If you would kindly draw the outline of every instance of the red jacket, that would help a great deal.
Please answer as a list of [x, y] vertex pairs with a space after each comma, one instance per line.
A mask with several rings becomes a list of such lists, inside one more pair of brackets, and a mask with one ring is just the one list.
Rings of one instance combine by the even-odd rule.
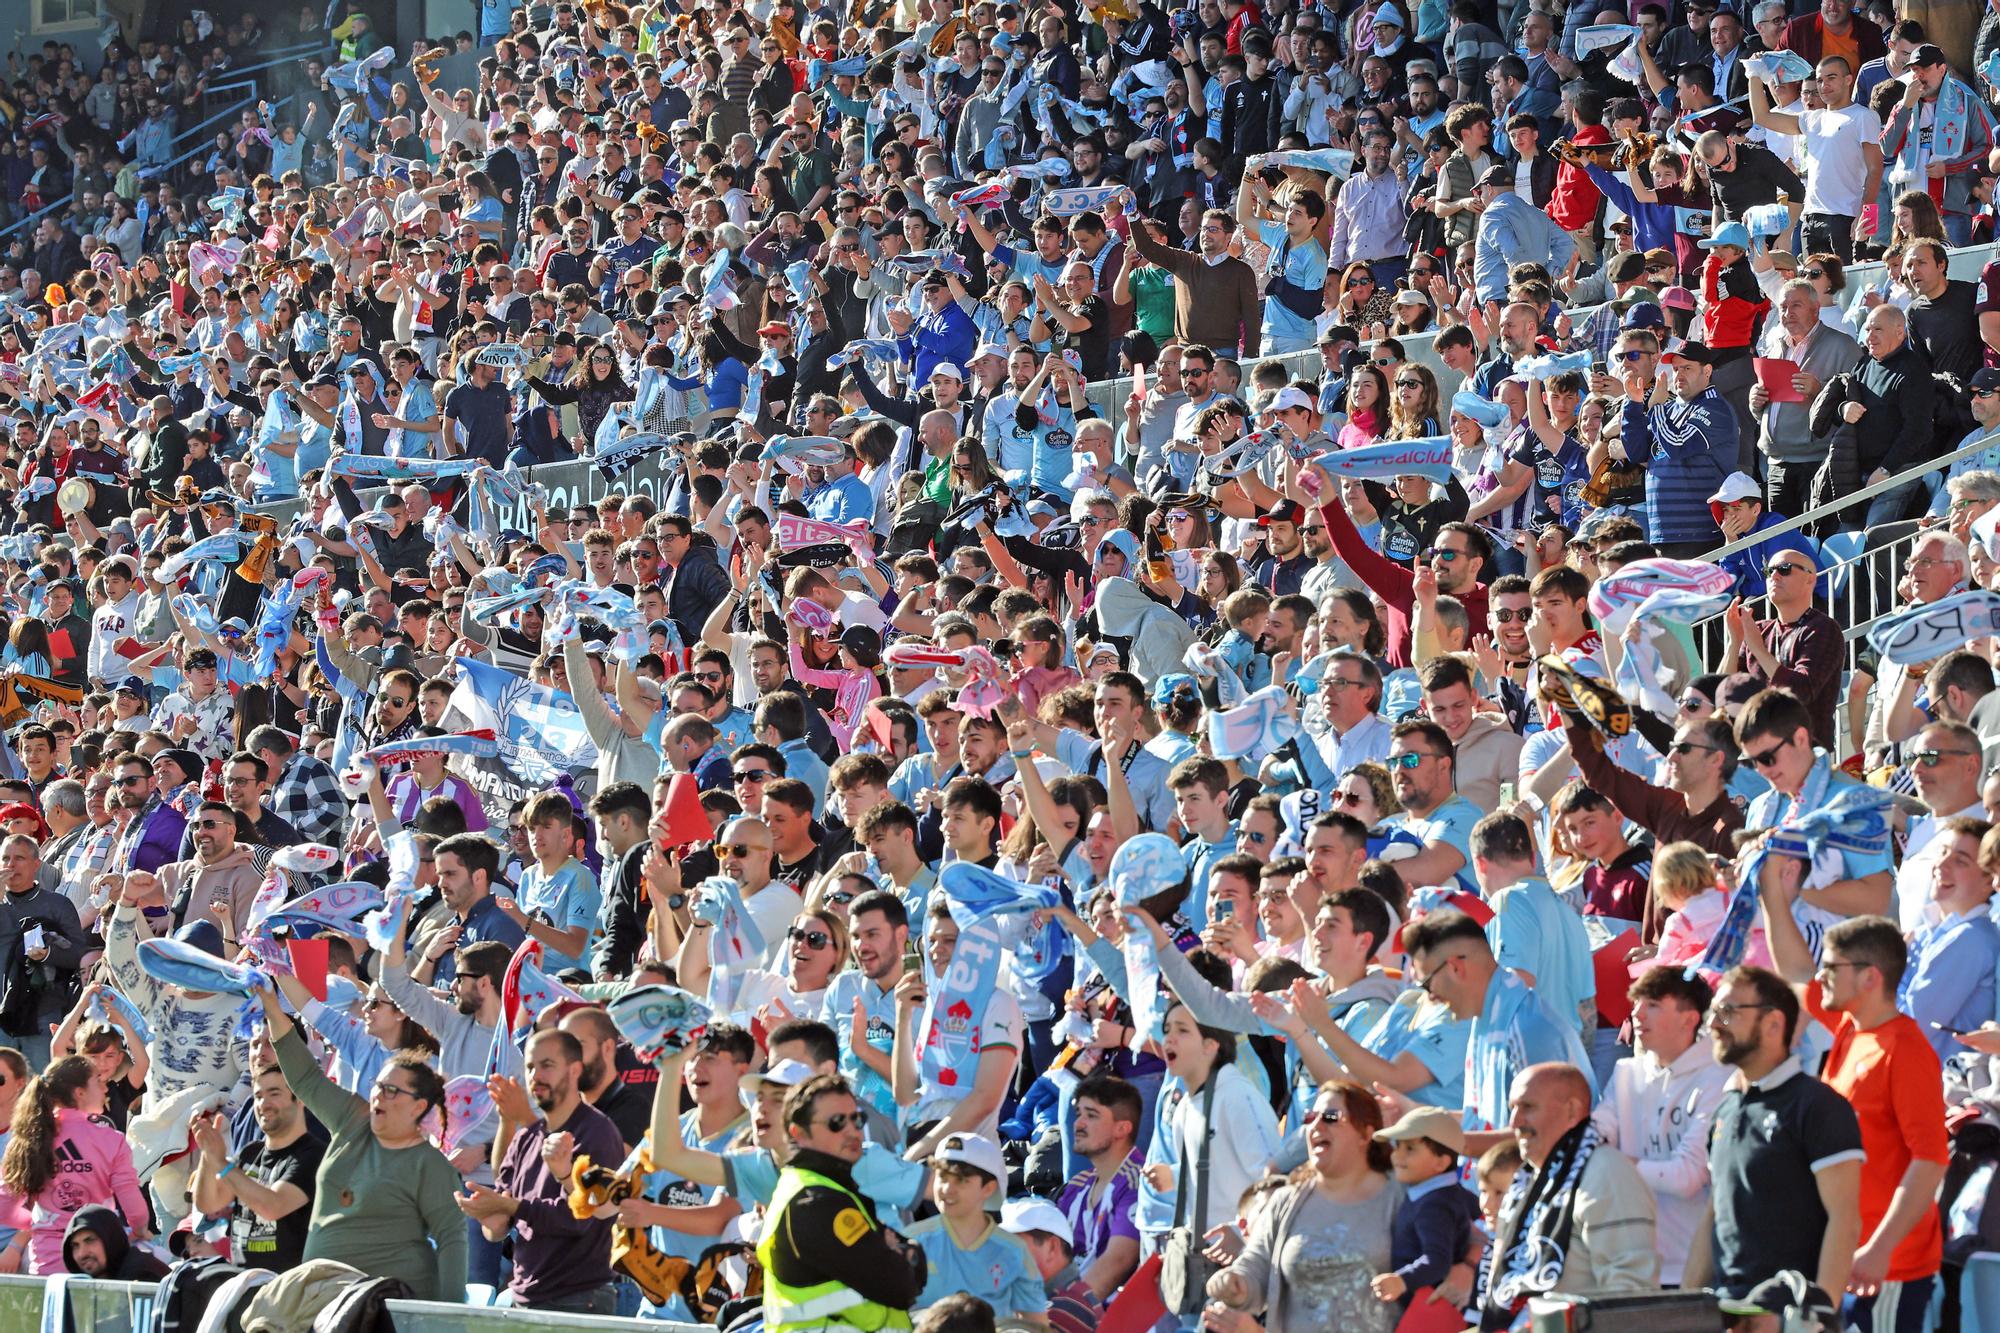
[[[1809, 13], [1790, 20], [1781, 36], [1781, 47], [1796, 53], [1815, 66], [1826, 53], [1824, 43], [1824, 20], [1816, 9]], [[1857, 15], [1851, 22], [1851, 33], [1856, 43], [1859, 61], [1864, 63], [1886, 55], [1884, 36], [1876, 25]]]
[[1746, 259], [1740, 259], [1726, 269], [1719, 257], [1711, 253], [1704, 264], [1702, 278], [1703, 330], [1705, 345], [1716, 350], [1749, 348], [1753, 343], [1764, 315], [1770, 310], [1770, 303], [1757, 286]]
[[[1553, 194], [1544, 211], [1565, 232], [1576, 232], [1589, 227], [1597, 214], [1602, 192], [1583, 169], [1565, 162], [1560, 165]], [[1611, 142], [1609, 133], [1602, 125], [1582, 127], [1570, 141], [1577, 146], [1605, 145]]]

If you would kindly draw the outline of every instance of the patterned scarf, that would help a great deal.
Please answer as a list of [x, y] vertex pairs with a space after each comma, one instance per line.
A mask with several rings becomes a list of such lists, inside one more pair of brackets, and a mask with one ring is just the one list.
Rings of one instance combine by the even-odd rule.
[[1495, 1259], [1490, 1291], [1481, 1307], [1481, 1330], [1507, 1329], [1530, 1297], [1554, 1289], [1561, 1279], [1572, 1234], [1577, 1196], [1585, 1166], [1601, 1140], [1593, 1125], [1587, 1119], [1564, 1135], [1538, 1171], [1518, 1170], [1501, 1207], [1501, 1230], [1513, 1229], [1510, 1244]]

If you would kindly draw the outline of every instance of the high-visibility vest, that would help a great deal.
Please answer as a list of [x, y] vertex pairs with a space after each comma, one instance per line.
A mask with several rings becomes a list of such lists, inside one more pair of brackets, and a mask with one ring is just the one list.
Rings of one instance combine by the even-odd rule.
[[873, 1216], [869, 1206], [853, 1190], [828, 1177], [800, 1166], [786, 1166], [767, 1208], [767, 1222], [756, 1252], [764, 1273], [763, 1303], [765, 1333], [813, 1330], [817, 1333], [876, 1333], [880, 1330], [904, 1330], [913, 1327], [908, 1313], [871, 1301], [836, 1279], [802, 1287], [789, 1286], [778, 1277], [773, 1262], [784, 1211], [801, 1190], [818, 1185], [845, 1194], [864, 1216]]

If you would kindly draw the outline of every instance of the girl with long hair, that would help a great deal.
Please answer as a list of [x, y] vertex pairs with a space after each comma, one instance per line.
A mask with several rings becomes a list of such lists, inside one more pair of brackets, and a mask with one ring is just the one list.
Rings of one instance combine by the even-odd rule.
[[1347, 398], [1348, 420], [1340, 429], [1336, 442], [1339, 449], [1354, 449], [1371, 445], [1382, 439], [1390, 419], [1389, 386], [1381, 371], [1371, 364], [1356, 365], [1349, 373]]
[[1396, 369], [1390, 402], [1390, 422], [1387, 438], [1391, 440], [1411, 440], [1433, 437], [1439, 434], [1439, 391], [1435, 375], [1428, 367], [1407, 361]]
[[64, 1271], [63, 1238], [70, 1219], [84, 1206], [108, 1205], [119, 1209], [135, 1239], [143, 1238], [148, 1210], [126, 1138], [102, 1116], [105, 1106], [105, 1088], [94, 1064], [87, 1056], [73, 1055], [52, 1061], [43, 1074], [29, 1080], [15, 1106], [7, 1146], [0, 1158], [0, 1185], [30, 1212], [29, 1270], [36, 1275]]
[[1024, 708], [1033, 714], [1042, 699], [1067, 686], [1081, 681], [1081, 674], [1063, 663], [1063, 632], [1053, 618], [1037, 615], [1029, 618], [1016, 627], [1015, 637], [1018, 669], [1015, 682]]

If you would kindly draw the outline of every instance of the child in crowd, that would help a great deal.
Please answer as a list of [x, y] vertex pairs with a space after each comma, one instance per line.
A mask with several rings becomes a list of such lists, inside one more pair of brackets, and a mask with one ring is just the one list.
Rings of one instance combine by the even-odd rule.
[[[1630, 968], [1635, 979], [1656, 966], [1681, 967], [1701, 957], [1724, 918], [1729, 898], [1720, 886], [1714, 861], [1704, 849], [1689, 841], [1670, 843], [1655, 854], [1650, 882], [1658, 901], [1672, 912], [1663, 926], [1656, 953], [1646, 956], [1634, 955]], [[1747, 966], [1772, 967], [1771, 958], [1762, 922], [1753, 925], [1742, 963]]]
[[1217, 646], [1218, 655], [1242, 683], [1246, 691], [1253, 692], [1269, 684], [1271, 671], [1269, 658], [1257, 650], [1269, 620], [1271, 603], [1267, 595], [1257, 588], [1242, 588], [1225, 598], [1221, 607], [1223, 618], [1229, 627]]
[[1502, 1205], [1517, 1173], [1524, 1167], [1518, 1144], [1510, 1140], [1495, 1144], [1481, 1155], [1474, 1167], [1474, 1175], [1478, 1190], [1481, 1229], [1486, 1245], [1477, 1269], [1483, 1273], [1491, 1253], [1491, 1244], [1497, 1232]]
[[575, 812], [567, 795], [559, 791], [544, 791], [531, 798], [524, 813], [534, 864], [521, 872], [518, 902], [501, 901], [501, 908], [520, 926], [544, 944], [543, 967], [550, 975], [562, 969], [586, 966], [600, 916], [601, 892], [593, 874], [576, 858]]
[[1420, 1290], [1437, 1286], [1470, 1249], [1477, 1202], [1458, 1182], [1458, 1163], [1464, 1147], [1464, 1133], [1459, 1117], [1441, 1108], [1419, 1106], [1404, 1114], [1395, 1124], [1375, 1132], [1374, 1139], [1392, 1144], [1392, 1171], [1406, 1191], [1392, 1222], [1391, 1271], [1374, 1276], [1370, 1286], [1377, 1298], [1407, 1308]]
[[989, 1204], [996, 1210], [1008, 1168], [998, 1145], [981, 1134], [960, 1133], [944, 1136], [932, 1158], [932, 1200], [939, 1212], [909, 1229], [908, 1238], [925, 1252], [928, 1279], [916, 1308], [931, 1306], [958, 1292], [969, 1292], [1005, 1316], [1038, 1321], [1047, 1312], [1048, 1300], [1035, 1259], [1019, 1237], [999, 1227]]

